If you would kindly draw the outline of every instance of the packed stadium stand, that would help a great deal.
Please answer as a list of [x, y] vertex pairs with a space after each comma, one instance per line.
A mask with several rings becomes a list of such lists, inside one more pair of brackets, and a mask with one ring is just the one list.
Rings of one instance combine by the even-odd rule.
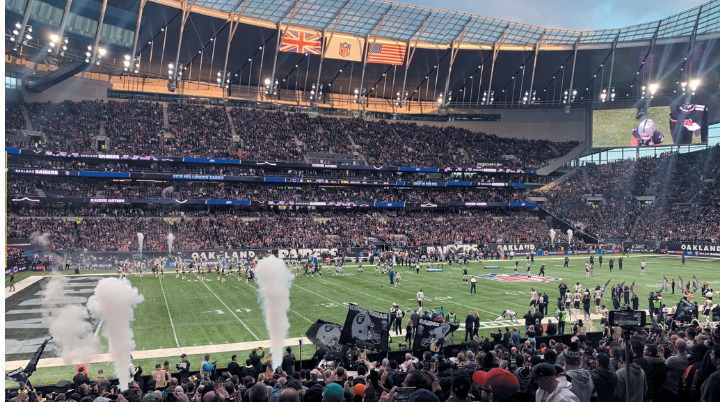
[[[5, 393], [9, 402], [434, 402], [624, 401], [628, 381], [632, 401], [720, 402], [720, 307], [713, 298], [720, 244], [720, 144], [707, 140], [708, 127], [720, 122], [717, 65], [720, 58], [720, 0], [714, 0], [663, 19], [625, 27], [583, 31], [541, 27], [460, 12], [376, 0], [99, 0], [11, 0], [6, 2], [6, 198], [6, 384], [26, 389]], [[83, 356], [69, 356], [62, 335], [79, 345]], [[225, 372], [213, 359], [219, 354], [233, 361]], [[276, 265], [269, 284], [262, 277], [268, 263]], [[31, 382], [43, 383], [44, 398], [26, 379], [37, 370]], [[88, 353], [95, 342], [103, 354]]]

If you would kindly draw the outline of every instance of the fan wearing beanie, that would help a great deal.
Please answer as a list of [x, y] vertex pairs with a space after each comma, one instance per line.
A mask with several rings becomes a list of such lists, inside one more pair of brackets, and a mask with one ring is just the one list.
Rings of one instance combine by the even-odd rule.
[[580, 367], [582, 353], [577, 342], [572, 342], [569, 348], [565, 352], [564, 362], [566, 373], [566, 380], [572, 384], [571, 388], [571, 392], [577, 396], [578, 400], [582, 402], [586, 401], [590, 401], [591, 397], [596, 397], [595, 386], [590, 372]]
[[517, 377], [519, 384], [519, 391], [516, 402], [535, 402], [535, 393], [529, 388], [531, 381], [530, 376], [531, 372], [530, 368], [521, 366], [516, 368], [513, 374]]

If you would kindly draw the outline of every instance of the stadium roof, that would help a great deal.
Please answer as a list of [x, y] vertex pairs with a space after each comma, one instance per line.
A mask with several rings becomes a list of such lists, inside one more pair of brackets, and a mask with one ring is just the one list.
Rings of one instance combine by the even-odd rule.
[[[276, 51], [279, 30], [289, 27], [343, 37], [408, 43], [416, 51], [408, 67], [367, 63], [363, 86], [371, 98], [394, 99], [407, 75], [405, 89], [413, 100], [435, 101], [447, 83], [455, 102], [479, 104], [482, 92], [494, 92], [495, 106], [517, 104], [527, 92], [535, 91], [539, 102], [559, 105], [566, 90], [577, 89], [577, 100], [598, 100], [603, 89], [614, 88], [618, 99], [640, 99], [642, 86], [658, 82], [660, 95], [674, 96], [681, 82], [697, 79], [703, 81], [699, 92], [720, 100], [720, 0], [714, 0], [663, 19], [623, 28], [592, 31], [577, 31], [545, 28], [452, 11], [431, 9], [375, 0], [189, 0], [192, 5], [183, 33], [178, 62], [188, 69], [182, 78], [213, 85], [224, 64], [231, 16], [240, 23], [231, 42], [227, 65], [241, 93], [251, 87], [260, 88], [274, 71], [282, 90], [310, 91], [312, 84], [319, 82], [334, 94], [351, 95], [360, 85], [363, 63], [327, 57], [319, 70], [320, 56]], [[168, 63], [176, 61], [183, 0], [151, 0], [144, 6], [143, 19], [139, 30], [137, 54], [140, 58], [140, 76], [167, 78]], [[112, 74], [122, 74], [122, 57], [130, 52], [130, 48], [113, 45], [100, 39], [110, 55], [102, 67]], [[108, 5], [129, 14], [124, 28], [134, 29], [141, 0], [108, 0]], [[93, 38], [70, 33], [70, 47], [83, 55]], [[99, 10], [99, 2], [73, 2], [73, 9]], [[11, 26], [19, 19], [17, 12], [6, 6], [6, 25]], [[46, 31], [35, 23], [38, 38], [47, 38], [54, 28], [43, 21]], [[66, 0], [37, 0], [58, 6]], [[458, 54], [453, 59], [452, 42]]]
[[[196, 12], [219, 17], [218, 12], [225, 17], [232, 12], [248, 20], [242, 22], [251, 23], [254, 19], [259, 26], [290, 26], [318, 31], [333, 30], [337, 33], [359, 36], [373, 35], [383, 39], [406, 41], [417, 41], [422, 44], [447, 45], [454, 40], [471, 45], [491, 45], [498, 43], [521, 46], [548, 45], [610, 45], [616, 40], [621, 43], [651, 40], [657, 34], [657, 39], [668, 39], [690, 36], [697, 23], [697, 36], [720, 33], [720, 1], [714, 0], [663, 19], [622, 28], [588, 31], [552, 29], [454, 11], [439, 10], [391, 2], [374, 0], [197, 0], [193, 8]], [[179, 8], [183, 5], [181, 0], [153, 0], [154, 2]]]

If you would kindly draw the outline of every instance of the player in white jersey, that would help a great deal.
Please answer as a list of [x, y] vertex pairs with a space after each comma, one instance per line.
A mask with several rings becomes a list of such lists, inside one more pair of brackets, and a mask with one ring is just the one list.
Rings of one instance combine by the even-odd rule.
[[576, 284], [573, 289], [577, 292], [581, 293], [583, 288], [582, 289], [582, 285], [578, 282], [576, 282]]
[[643, 260], [641, 263], [641, 275], [645, 275], [646, 262]]
[[602, 291], [599, 289], [598, 289], [594, 291], [595, 307], [596, 314], [599, 312], [600, 304], [602, 296]]
[[531, 291], [531, 297], [530, 306], [537, 307], [538, 305], [538, 294], [534, 288], [532, 288]]
[[401, 287], [401, 275], [400, 271], [396, 271], [395, 273], [394, 282], [394, 287]]
[[498, 322], [504, 320], [508, 318], [513, 322], [517, 323], [517, 313], [511, 310], [504, 310], [502, 314], [497, 318], [496, 318], [495, 322]]

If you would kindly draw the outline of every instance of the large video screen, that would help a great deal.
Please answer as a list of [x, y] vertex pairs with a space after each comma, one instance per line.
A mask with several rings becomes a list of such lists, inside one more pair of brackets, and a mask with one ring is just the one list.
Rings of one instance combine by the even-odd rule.
[[708, 138], [707, 111], [705, 105], [689, 104], [678, 104], [669, 106], [641, 107], [634, 109], [617, 109], [593, 110], [592, 135], [592, 146], [596, 148], [639, 147], [702, 144], [707, 144]]

